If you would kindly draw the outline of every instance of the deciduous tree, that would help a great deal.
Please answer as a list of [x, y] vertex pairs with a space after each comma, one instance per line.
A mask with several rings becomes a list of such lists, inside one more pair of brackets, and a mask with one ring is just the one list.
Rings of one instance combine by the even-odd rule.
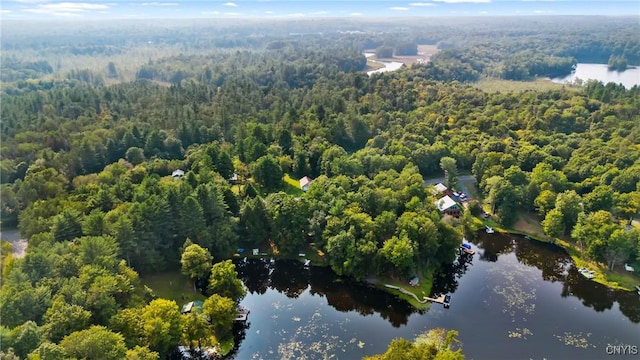
[[102, 326], [92, 326], [90, 328], [72, 333], [64, 338], [59, 344], [69, 356], [81, 359], [93, 359], [120, 360], [126, 357], [126, 349], [122, 335], [113, 332]]
[[196, 244], [192, 244], [187, 247], [182, 254], [181, 259], [182, 273], [188, 276], [192, 279], [196, 279], [204, 277], [208, 274], [211, 268], [212, 257], [208, 250]]
[[235, 269], [235, 265], [229, 259], [221, 262], [214, 264], [212, 268], [208, 290], [212, 293], [229, 298], [238, 303], [246, 295], [246, 291]]
[[214, 294], [205, 300], [203, 307], [203, 313], [209, 317], [211, 325], [214, 330], [216, 335], [219, 339], [223, 339], [229, 336], [232, 328], [233, 322], [237, 314], [236, 305], [232, 299], [216, 294]]
[[175, 301], [163, 299], [155, 299], [142, 310], [143, 333], [144, 338], [150, 349], [157, 352], [162, 356], [166, 355], [180, 340], [182, 333], [182, 318], [178, 306]]

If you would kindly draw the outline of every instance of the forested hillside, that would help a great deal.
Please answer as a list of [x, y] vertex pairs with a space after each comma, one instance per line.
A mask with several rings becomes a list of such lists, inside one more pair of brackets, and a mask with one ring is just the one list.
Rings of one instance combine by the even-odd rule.
[[[101, 35], [71, 48], [52, 42], [41, 50], [43, 57], [24, 55], [36, 50], [28, 39], [3, 37], [0, 186], [2, 227], [17, 226], [30, 245], [25, 258], [13, 259], [3, 251], [0, 341], [24, 359], [83, 357], [97, 338], [115, 351], [109, 358], [149, 359], [166, 354], [177, 344], [206, 343], [201, 319], [180, 314], [176, 302], [155, 298], [140, 282], [137, 275], [177, 269], [190, 242], [208, 250], [215, 262], [230, 258], [240, 248], [268, 248], [285, 257], [309, 249], [318, 250], [335, 273], [360, 279], [375, 275], [401, 279], [416, 272], [430, 274], [453, 260], [462, 236], [459, 224], [470, 221], [470, 211], [460, 221], [440, 215], [422, 179], [443, 175], [443, 162], [475, 177], [483, 197], [498, 221], [508, 227], [524, 212], [540, 214], [547, 236], [573, 238], [590, 258], [613, 267], [626, 263], [640, 265], [640, 231], [625, 228], [640, 210], [640, 88], [595, 82], [544, 92], [482, 92], [471, 83], [482, 75], [518, 79], [565, 70], [588, 51], [548, 42], [546, 30], [533, 35], [509, 33], [500, 46], [484, 47], [479, 35], [445, 28], [439, 37], [419, 27], [404, 33], [404, 41], [427, 42], [448, 41], [432, 62], [370, 77], [363, 72], [366, 62], [360, 51], [390, 42], [391, 34], [290, 35], [279, 26], [258, 37], [258, 26], [205, 41], [204, 34], [177, 47], [173, 39], [183, 39], [188, 30], [131, 36], [131, 44], [115, 48], [110, 38], [125, 34]], [[592, 44], [607, 60], [611, 54], [623, 54], [631, 64], [638, 64], [640, 46], [628, 36], [638, 26], [621, 21], [610, 25], [621, 30], [615, 44], [595, 36]], [[211, 283], [203, 311], [220, 322], [213, 331], [220, 339], [230, 334], [224, 315], [211, 310], [234, 307]], [[145, 58], [155, 45], [160, 53], [131, 69], [120, 56], [137, 51]], [[561, 33], [568, 43], [583, 41], [587, 25], [570, 23], [563, 26], [581, 31]], [[307, 175], [314, 180], [306, 194], [282, 180], [285, 175], [296, 180]], [[96, 58], [87, 68], [74, 67], [77, 59]], [[485, 41], [508, 22], [484, 33]], [[171, 177], [175, 170], [184, 170], [184, 176]], [[233, 279], [236, 270], [227, 269], [223, 271]], [[79, 58], [61, 59], [70, 52]], [[314, 31], [327, 24], [311, 24]]]

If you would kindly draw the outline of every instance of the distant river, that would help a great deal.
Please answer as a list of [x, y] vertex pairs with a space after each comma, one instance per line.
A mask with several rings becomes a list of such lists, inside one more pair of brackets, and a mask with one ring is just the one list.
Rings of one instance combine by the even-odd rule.
[[[371, 75], [376, 73], [380, 73], [398, 70], [402, 67], [403, 63], [399, 62], [388, 62], [376, 60], [370, 60], [370, 61], [382, 64], [385, 66], [383, 67], [375, 70], [369, 71], [368, 70], [367, 75]], [[374, 53], [364, 53], [364, 55], [368, 58], [369, 58], [375, 55]]]
[[575, 71], [571, 74], [565, 77], [551, 79], [552, 82], [559, 83], [571, 83], [578, 79], [585, 81], [592, 79], [600, 81], [604, 83], [613, 82], [617, 84], [620, 83], [628, 89], [636, 85], [640, 85], [640, 67], [628, 68], [625, 72], [609, 71], [607, 64], [594, 64], [578, 63]]
[[[607, 345], [640, 345], [640, 296], [633, 292], [611, 290], [580, 275], [567, 254], [556, 246], [526, 240], [518, 236], [479, 232], [471, 246], [478, 252], [472, 257], [459, 260], [436, 276], [433, 292], [452, 294], [451, 309], [434, 304], [427, 312], [420, 313], [391, 295], [336, 276], [330, 269], [312, 267], [306, 270], [298, 261], [236, 261], [239, 273], [250, 292], [241, 303], [251, 309], [247, 326], [238, 333], [239, 346], [235, 351], [235, 359], [358, 359], [363, 356], [384, 352], [392, 339], [398, 337], [411, 339], [420, 333], [435, 327], [458, 330], [463, 349], [468, 359], [607, 359]], [[614, 356], [619, 359], [638, 358], [633, 356]]]

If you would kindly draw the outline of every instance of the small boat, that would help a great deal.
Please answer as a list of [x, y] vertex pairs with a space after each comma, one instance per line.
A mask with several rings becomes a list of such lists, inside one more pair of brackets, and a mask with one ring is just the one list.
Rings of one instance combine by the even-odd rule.
[[494, 229], [488, 226], [485, 226], [486, 230], [486, 233], [491, 234], [493, 234], [495, 232]]
[[640, 295], [640, 285], [636, 285], [638, 286], [635, 286], [635, 288], [637, 291], [638, 295]]
[[450, 308], [451, 295], [448, 294], [444, 296], [443, 306], [447, 309]]
[[471, 245], [467, 243], [463, 243], [460, 248], [463, 251], [467, 254], [473, 255], [475, 254], [475, 250], [471, 249]]
[[634, 268], [625, 263], [624, 266], [626, 271], [630, 272], [634, 272], [635, 271]]
[[311, 260], [307, 259], [306, 259], [304, 263], [304, 267], [307, 267], [307, 269], [310, 265]]
[[595, 276], [595, 271], [586, 269], [587, 268], [582, 268], [578, 270], [585, 278], [589, 279], [593, 279]]

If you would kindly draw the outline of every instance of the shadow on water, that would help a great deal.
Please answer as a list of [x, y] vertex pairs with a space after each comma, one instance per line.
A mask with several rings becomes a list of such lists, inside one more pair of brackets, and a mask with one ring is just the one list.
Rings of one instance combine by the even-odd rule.
[[[529, 240], [517, 235], [505, 234], [487, 234], [482, 231], [467, 237], [474, 246], [475, 255], [460, 255], [454, 262], [434, 275], [432, 294], [453, 294], [454, 307], [447, 311], [434, 309], [415, 317], [416, 309], [392, 295], [348, 278], [338, 277], [330, 268], [314, 267], [307, 268], [298, 260], [234, 259], [239, 275], [249, 290], [244, 302], [254, 309], [246, 325], [234, 327], [237, 346], [230, 356], [237, 358], [296, 358], [311, 351], [319, 357], [359, 358], [363, 355], [383, 352], [391, 338], [400, 336], [409, 338], [428, 327], [454, 328], [460, 331], [461, 339], [478, 358], [500, 358], [501, 351], [525, 351], [528, 357], [585, 358], [596, 354], [609, 342], [629, 341], [630, 332], [636, 331], [640, 322], [640, 299], [636, 293], [609, 289], [582, 276], [567, 253], [556, 245]], [[491, 321], [492, 331], [478, 332], [478, 324]]]
[[447, 266], [443, 266], [440, 271], [435, 274], [431, 292], [431, 297], [436, 297], [436, 295], [441, 294], [453, 293], [457, 290], [459, 280], [469, 269], [472, 265], [473, 257], [462, 252], [461, 252], [456, 260], [451, 264]]
[[376, 313], [396, 327], [406, 324], [410, 315], [417, 311], [407, 303], [398, 299], [392, 295], [347, 278], [342, 278], [335, 274], [330, 268], [316, 267], [305, 268], [301, 262], [292, 260], [278, 260], [272, 262], [268, 259], [248, 259], [235, 261], [239, 275], [250, 293], [264, 294], [267, 289], [273, 289], [293, 299], [297, 298], [308, 289], [310, 294], [326, 298], [327, 304], [338, 311], [343, 312], [357, 311], [361, 315], [370, 315]]
[[471, 242], [481, 248], [479, 257], [480, 261], [496, 262], [499, 256], [514, 252], [518, 261], [523, 264], [535, 267], [541, 270], [543, 280], [551, 282], [562, 282], [563, 286], [561, 297], [568, 297], [572, 296], [580, 299], [584, 306], [592, 308], [597, 311], [601, 312], [612, 308], [615, 302], [618, 302], [621, 312], [634, 323], [640, 323], [640, 309], [638, 295], [633, 292], [610, 289], [603, 285], [592, 281], [588, 281], [579, 273], [572, 260], [565, 250], [556, 245], [526, 239], [520, 235], [506, 234], [487, 234], [483, 231], [479, 231], [476, 236]]

